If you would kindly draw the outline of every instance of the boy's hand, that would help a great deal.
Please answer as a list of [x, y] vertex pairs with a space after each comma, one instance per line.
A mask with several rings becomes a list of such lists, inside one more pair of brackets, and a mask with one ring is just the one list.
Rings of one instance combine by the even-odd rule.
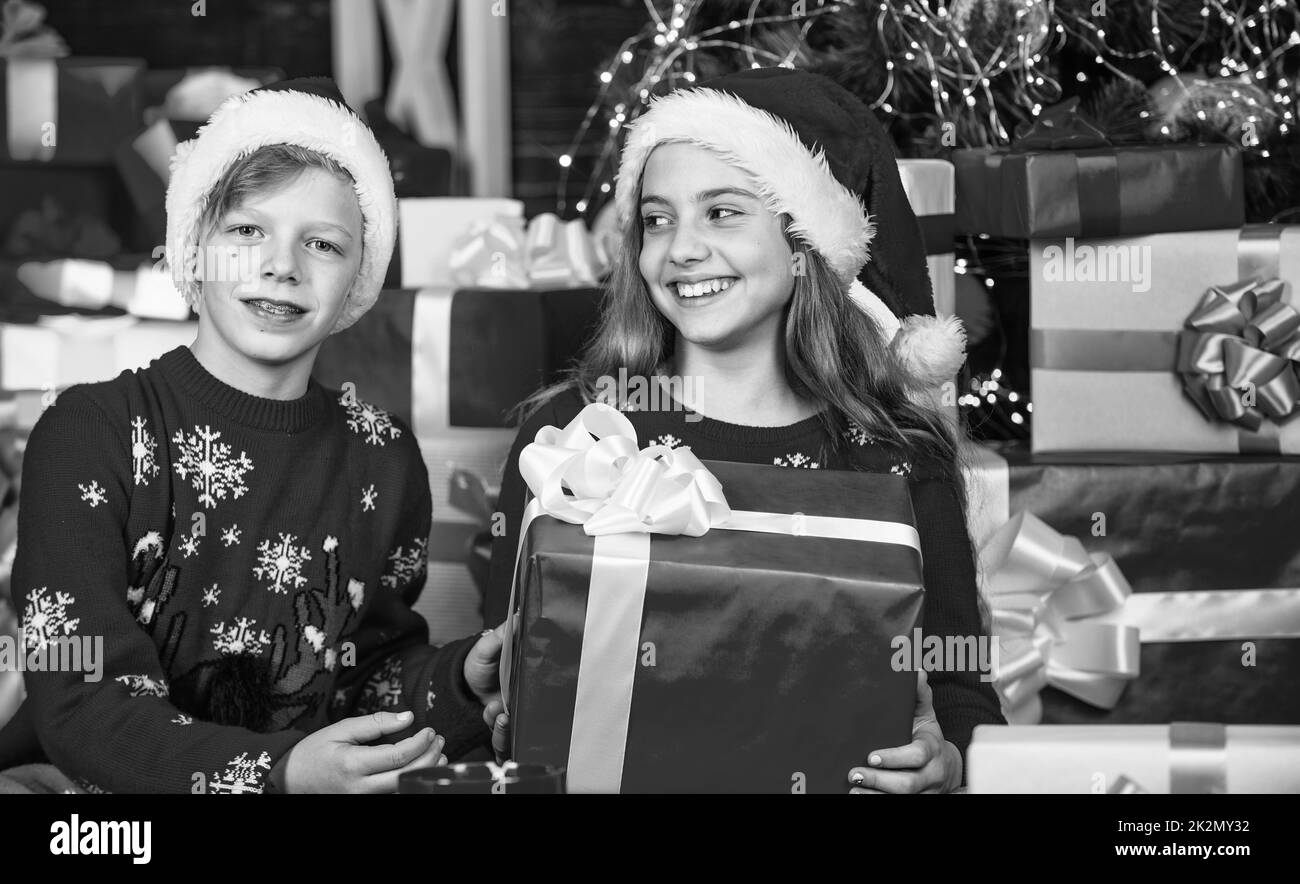
[[873, 750], [869, 754], [870, 767], [854, 767], [849, 772], [848, 778], [852, 786], [850, 794], [903, 794], [951, 792], [961, 783], [962, 761], [957, 747], [945, 740], [933, 710], [932, 696], [924, 670], [918, 670], [918, 688], [911, 743], [901, 747]]
[[368, 715], [344, 719], [308, 735], [290, 751], [285, 772], [285, 785], [289, 793], [397, 793], [399, 775], [407, 771], [447, 764], [442, 752], [445, 740], [429, 727], [395, 744], [363, 745], [410, 727], [413, 717], [409, 711], [398, 714], [382, 711]]

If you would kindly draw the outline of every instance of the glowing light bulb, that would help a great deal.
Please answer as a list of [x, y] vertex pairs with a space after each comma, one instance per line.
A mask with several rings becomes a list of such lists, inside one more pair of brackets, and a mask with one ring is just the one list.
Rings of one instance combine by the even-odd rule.
[[585, 212], [588, 204], [586, 200], [582, 199], [576, 204], [576, 208], [579, 213]]
[[572, 160], [571, 156], [567, 154], [564, 154], [559, 157], [558, 162], [560, 166], [566, 168], [570, 167]]
[[599, 78], [601, 82], [607, 84], [611, 82], [614, 76], [608, 71], [606, 71], [601, 73]]
[[621, 54], [621, 59], [623, 63], [630, 63], [635, 59], [633, 54], [630, 50], [626, 50]]

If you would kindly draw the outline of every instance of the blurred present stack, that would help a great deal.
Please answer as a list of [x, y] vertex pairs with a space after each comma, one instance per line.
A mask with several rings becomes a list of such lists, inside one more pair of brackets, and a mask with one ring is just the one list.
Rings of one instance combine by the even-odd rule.
[[[981, 582], [1001, 644], [999, 687], [1008, 719], [1017, 723], [1148, 724], [1193, 721], [1239, 725], [1300, 724], [1300, 700], [1284, 687], [1300, 675], [1300, 549], [1293, 526], [1300, 513], [1300, 424], [1292, 420], [1300, 398], [1299, 227], [1245, 223], [1242, 157], [1236, 146], [1220, 144], [1114, 144], [1071, 105], [1048, 110], [1007, 149], [956, 150], [958, 233], [1004, 256], [1019, 250], [1029, 318], [1014, 346], [1027, 354], [1033, 419], [1028, 436], [972, 445], [970, 528], [981, 555]], [[992, 298], [1010, 294], [1000, 280]]]
[[541, 215], [525, 224], [522, 203], [510, 199], [414, 198], [399, 201], [399, 254], [393, 259], [400, 287], [384, 291], [374, 308], [349, 329], [326, 340], [319, 354], [314, 375], [323, 385], [346, 390], [409, 421], [421, 443], [432, 487], [433, 515], [428, 587], [416, 607], [428, 620], [435, 643], [479, 629], [495, 489], [515, 435], [512, 410], [541, 386], [557, 379], [578, 352], [594, 326], [600, 294], [597, 283], [609, 260], [581, 220], [562, 224], [554, 215]]

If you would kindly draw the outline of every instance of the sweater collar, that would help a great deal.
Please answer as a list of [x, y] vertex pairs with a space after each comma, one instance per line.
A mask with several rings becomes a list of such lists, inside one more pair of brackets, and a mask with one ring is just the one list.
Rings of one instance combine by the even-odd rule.
[[328, 405], [326, 392], [313, 378], [309, 379], [308, 388], [303, 396], [290, 400], [280, 400], [252, 395], [225, 383], [210, 373], [197, 359], [188, 346], [181, 346], [163, 355], [159, 361], [167, 376], [175, 380], [193, 399], [225, 417], [250, 428], [274, 432], [297, 433], [317, 425], [324, 416]]

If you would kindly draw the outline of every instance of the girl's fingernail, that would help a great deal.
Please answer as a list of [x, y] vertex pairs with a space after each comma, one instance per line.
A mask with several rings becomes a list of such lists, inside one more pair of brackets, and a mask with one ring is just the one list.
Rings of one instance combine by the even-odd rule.
[[397, 713], [398, 718], [403, 721], [408, 720], [413, 717], [413, 713], [410, 710]]
[[882, 762], [880, 755], [871, 755], [869, 759], [869, 763], [874, 766], [880, 766]]
[[864, 781], [864, 775], [859, 771], [854, 771], [850, 777], [850, 782], [856, 785], [862, 785]]

